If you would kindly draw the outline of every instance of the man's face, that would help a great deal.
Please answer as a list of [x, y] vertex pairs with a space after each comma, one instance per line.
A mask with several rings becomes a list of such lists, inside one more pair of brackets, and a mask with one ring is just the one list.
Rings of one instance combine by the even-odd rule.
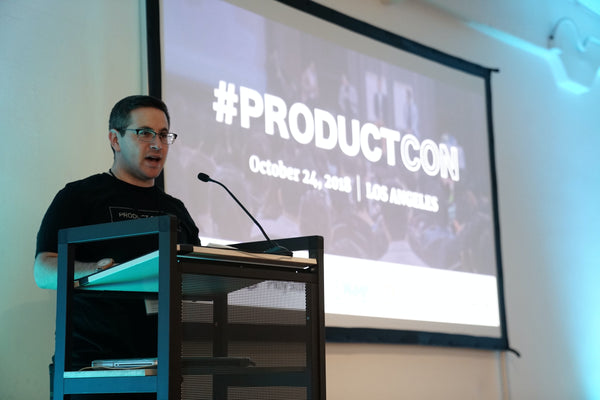
[[[129, 183], [140, 186], [154, 186], [154, 180], [162, 171], [167, 155], [169, 146], [161, 142], [157, 135], [152, 142], [145, 142], [139, 139], [135, 131], [127, 130], [117, 134], [111, 133], [111, 144], [115, 152], [115, 167], [113, 171], [119, 178]], [[168, 132], [169, 126], [166, 116], [161, 110], [149, 107], [134, 109], [130, 114], [130, 124], [125, 128], [130, 129], [148, 128], [157, 133]], [[120, 133], [124, 133], [123, 137]]]

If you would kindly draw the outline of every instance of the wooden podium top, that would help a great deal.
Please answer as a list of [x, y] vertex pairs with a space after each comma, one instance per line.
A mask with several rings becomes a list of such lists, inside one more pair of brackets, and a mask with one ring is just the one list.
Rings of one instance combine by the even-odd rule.
[[[92, 290], [105, 290], [143, 292], [158, 292], [158, 274], [159, 264], [158, 259], [159, 251], [158, 250], [137, 258], [76, 280], [74, 286], [81, 289]], [[251, 253], [235, 249], [199, 246], [184, 246], [178, 245], [177, 249], [178, 253], [177, 258], [189, 260], [212, 260], [268, 266], [301, 270], [309, 269], [317, 264], [316, 259], [284, 256], [280, 255], [259, 253]]]

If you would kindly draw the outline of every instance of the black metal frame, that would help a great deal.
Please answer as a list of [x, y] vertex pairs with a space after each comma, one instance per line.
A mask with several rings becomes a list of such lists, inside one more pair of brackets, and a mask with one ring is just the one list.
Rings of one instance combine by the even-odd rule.
[[[182, 275], [192, 273], [205, 276], [226, 277], [304, 282], [312, 287], [307, 292], [307, 309], [312, 310], [307, 327], [307, 373], [281, 373], [265, 368], [264, 373], [247, 376], [243, 372], [228, 375], [228, 382], [218, 385], [221, 394], [213, 398], [222, 398], [224, 388], [233, 381], [240, 386], [278, 385], [285, 384], [309, 386], [308, 399], [325, 399], [324, 299], [323, 294], [323, 237], [315, 236], [278, 240], [292, 250], [309, 250], [309, 257], [316, 259], [316, 264], [307, 269], [283, 268], [229, 259], [223, 255], [222, 260], [184, 257], [177, 257], [176, 236], [177, 220], [171, 216], [161, 216], [147, 219], [95, 225], [64, 229], [59, 232], [59, 241], [54, 398], [63, 399], [65, 395], [72, 394], [157, 392], [157, 399], [179, 399], [181, 394], [181, 381], [184, 368], [181, 358], [182, 329], [181, 325]], [[71, 370], [70, 354], [71, 348], [70, 340], [72, 331], [70, 319], [71, 301], [75, 289], [73, 284], [75, 247], [81, 243], [143, 235], [158, 235], [159, 249], [158, 297], [159, 301], [157, 354], [159, 362], [156, 376], [114, 377], [88, 377], [66, 378], [64, 373]], [[222, 299], [218, 293], [214, 298], [216, 307], [226, 314], [226, 296]], [[259, 249], [266, 244], [262, 242], [240, 244], [244, 251]], [[224, 354], [223, 344], [216, 341], [215, 355]], [[216, 318], [224, 319], [222, 314]], [[215, 382], [222, 378], [216, 377]]]
[[[56, 327], [54, 392], [54, 399], [63, 399], [64, 395], [78, 393], [104, 393], [107, 385], [115, 392], [131, 393], [136, 392], [157, 392], [157, 398], [168, 398], [179, 389], [176, 384], [181, 376], [178, 369], [179, 363], [175, 358], [178, 353], [173, 350], [177, 344], [176, 338], [181, 334], [177, 330], [178, 324], [172, 323], [178, 320], [177, 308], [180, 304], [176, 300], [179, 296], [177, 281], [178, 277], [169, 266], [174, 264], [176, 259], [176, 219], [170, 215], [154, 218], [93, 225], [64, 229], [59, 232], [58, 256]], [[64, 371], [71, 371], [70, 355], [71, 347], [70, 340], [72, 332], [70, 314], [73, 291], [74, 261], [75, 248], [77, 244], [95, 241], [144, 235], [158, 235], [159, 247], [159, 308], [162, 310], [158, 317], [158, 341], [157, 356], [163, 361], [157, 366], [157, 376], [105, 378], [86, 378], [64, 379]]]

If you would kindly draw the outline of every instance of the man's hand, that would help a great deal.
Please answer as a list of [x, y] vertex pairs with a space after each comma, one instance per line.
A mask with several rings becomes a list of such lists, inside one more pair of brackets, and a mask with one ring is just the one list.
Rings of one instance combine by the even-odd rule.
[[[58, 254], [51, 252], [40, 252], [36, 258], [34, 264], [34, 276], [37, 286], [44, 289], [57, 289], [57, 268]], [[115, 264], [113, 259], [109, 258], [104, 258], [96, 262], [83, 262], [75, 261], [74, 270], [74, 279], [76, 280], [102, 270], [108, 269]]]

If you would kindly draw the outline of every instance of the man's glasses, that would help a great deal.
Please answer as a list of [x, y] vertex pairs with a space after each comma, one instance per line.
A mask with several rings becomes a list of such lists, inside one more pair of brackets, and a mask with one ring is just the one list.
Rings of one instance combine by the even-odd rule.
[[161, 133], [157, 133], [151, 129], [147, 128], [140, 128], [136, 129], [122, 129], [125, 131], [134, 131], [140, 141], [146, 142], [150, 142], [154, 141], [155, 137], [157, 136], [163, 144], [170, 145], [174, 142], [178, 135], [174, 133], [170, 132], [166, 133], [162, 132]]

